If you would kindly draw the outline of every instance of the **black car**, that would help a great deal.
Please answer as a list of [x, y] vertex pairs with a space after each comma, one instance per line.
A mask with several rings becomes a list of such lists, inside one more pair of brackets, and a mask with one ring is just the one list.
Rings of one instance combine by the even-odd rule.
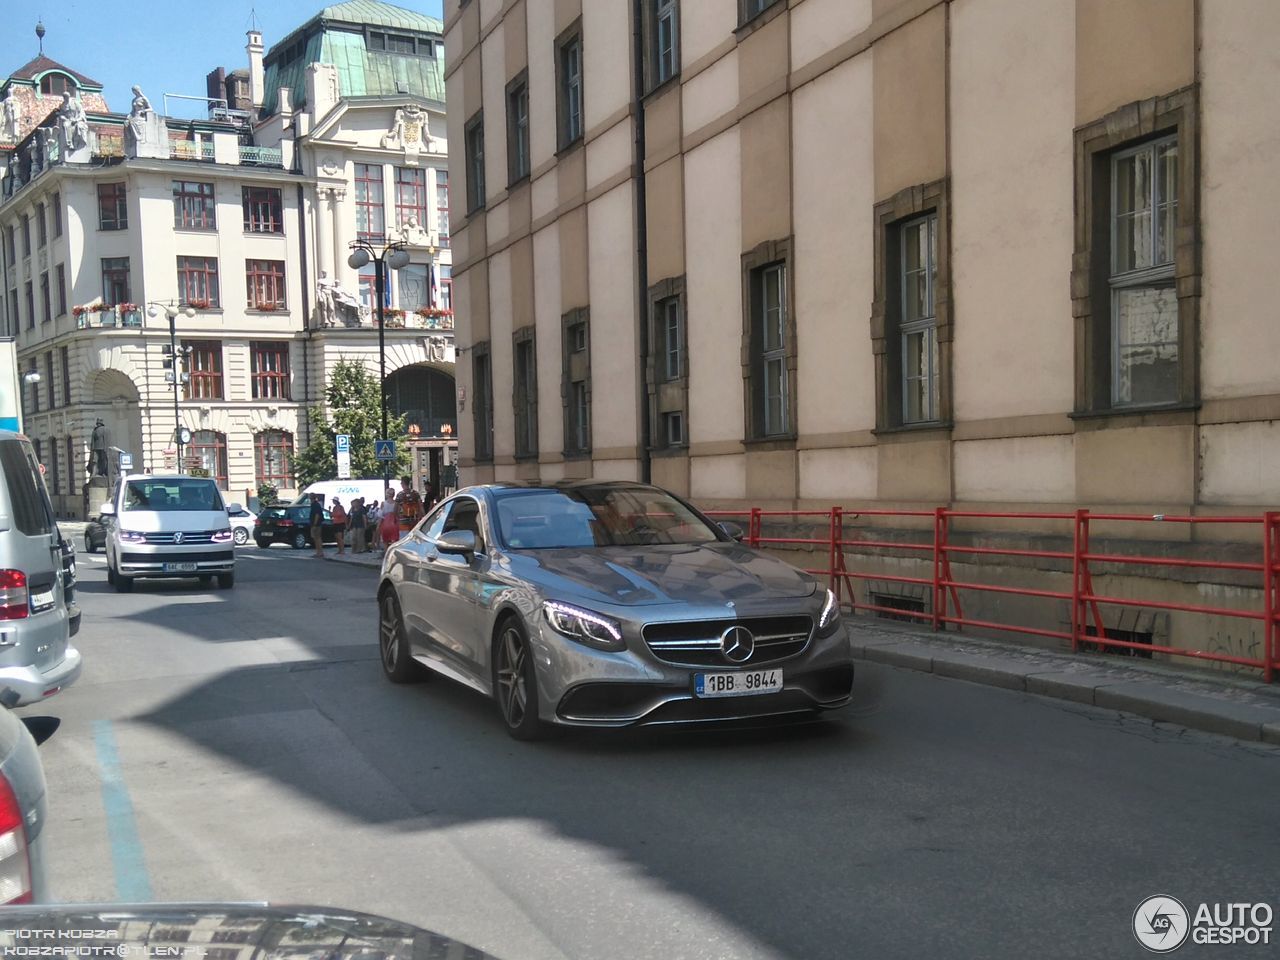
[[106, 529], [100, 516], [92, 516], [87, 522], [84, 534], [84, 548], [87, 553], [92, 553], [105, 548], [106, 536]]
[[[254, 526], [254, 540], [260, 548], [266, 548], [276, 543], [285, 543], [296, 549], [304, 549], [312, 545], [309, 523], [310, 517], [310, 506], [305, 504], [296, 506], [275, 506], [261, 508]], [[336, 537], [329, 510], [325, 510], [322, 531], [323, 543], [336, 543]]]

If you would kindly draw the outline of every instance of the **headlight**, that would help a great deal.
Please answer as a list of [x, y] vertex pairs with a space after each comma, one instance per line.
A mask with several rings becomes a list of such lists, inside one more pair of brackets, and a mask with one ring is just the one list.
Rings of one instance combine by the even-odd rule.
[[119, 533], [120, 540], [127, 543], [142, 543], [146, 542], [145, 534], [137, 531], [121, 530]]
[[212, 542], [217, 543], [221, 543], [230, 542], [232, 539], [232, 533], [230, 529], [215, 531], [212, 536]]
[[829, 636], [834, 633], [839, 626], [841, 615], [840, 607], [833, 592], [829, 588], [826, 592], [826, 600], [819, 618], [817, 634], [821, 637]]
[[600, 649], [615, 651], [625, 649], [620, 625], [616, 620], [567, 604], [555, 601], [546, 601], [543, 605], [544, 614], [549, 624], [559, 633], [583, 644]]

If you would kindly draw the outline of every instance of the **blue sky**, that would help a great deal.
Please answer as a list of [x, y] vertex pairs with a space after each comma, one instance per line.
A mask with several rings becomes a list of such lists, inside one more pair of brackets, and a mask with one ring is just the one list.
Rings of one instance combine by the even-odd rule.
[[[34, 31], [38, 17], [45, 23], [44, 54], [104, 84], [104, 93], [113, 111], [128, 112], [131, 86], [138, 83], [158, 110], [162, 109], [163, 93], [205, 96], [205, 75], [219, 65], [231, 69], [247, 66], [245, 34], [254, 8], [267, 49], [328, 5], [325, 0], [208, 0], [199, 3], [192, 0], [38, 0], [30, 5], [4, 4], [6, 25], [0, 32], [0, 76], [6, 77], [36, 56], [40, 47]], [[398, 5], [440, 18], [442, 0], [400, 0]], [[177, 116], [203, 115], [203, 109], [170, 100], [169, 114]]]

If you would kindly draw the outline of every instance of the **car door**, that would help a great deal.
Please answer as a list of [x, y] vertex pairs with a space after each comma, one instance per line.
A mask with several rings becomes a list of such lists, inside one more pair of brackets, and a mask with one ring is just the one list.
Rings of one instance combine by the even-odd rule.
[[[487, 683], [483, 666], [487, 658], [482, 654], [483, 640], [479, 635], [479, 606], [482, 595], [482, 573], [488, 562], [486, 541], [479, 502], [471, 496], [459, 495], [446, 502], [447, 513], [440, 531], [432, 537], [426, 551], [424, 567], [432, 609], [430, 615], [437, 628], [441, 643], [454, 665], [481, 683]], [[441, 553], [434, 541], [439, 536], [454, 531], [469, 531], [476, 537], [477, 553], [472, 557]]]
[[448, 513], [448, 504], [431, 513], [414, 531], [391, 547], [393, 558], [393, 569], [399, 572], [399, 599], [410, 645], [414, 651], [437, 660], [442, 656], [444, 648], [440, 629], [434, 620], [441, 607], [432, 595], [435, 585], [429, 576], [432, 571], [435, 557], [434, 540], [441, 532]]

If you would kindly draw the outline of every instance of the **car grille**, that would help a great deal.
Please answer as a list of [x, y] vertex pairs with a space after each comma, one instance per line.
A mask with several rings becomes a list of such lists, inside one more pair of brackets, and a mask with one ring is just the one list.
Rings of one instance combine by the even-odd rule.
[[214, 551], [195, 551], [178, 553], [150, 554], [131, 552], [120, 552], [120, 563], [148, 563], [157, 564], [165, 562], [230, 562], [234, 556], [233, 552], [229, 550], [218, 550]]
[[[198, 531], [196, 532], [183, 532], [181, 544], [193, 544], [212, 543], [214, 531]], [[145, 542], [149, 544], [175, 544], [175, 533], [157, 533], [144, 533]]]
[[[671, 664], [703, 667], [746, 666], [773, 663], [798, 655], [807, 647], [812, 629], [812, 617], [802, 615], [648, 624], [643, 629], [643, 636], [650, 650], [658, 659]], [[754, 636], [754, 648], [749, 658], [742, 661], [729, 660], [721, 651], [721, 636], [729, 627], [746, 627]]]

